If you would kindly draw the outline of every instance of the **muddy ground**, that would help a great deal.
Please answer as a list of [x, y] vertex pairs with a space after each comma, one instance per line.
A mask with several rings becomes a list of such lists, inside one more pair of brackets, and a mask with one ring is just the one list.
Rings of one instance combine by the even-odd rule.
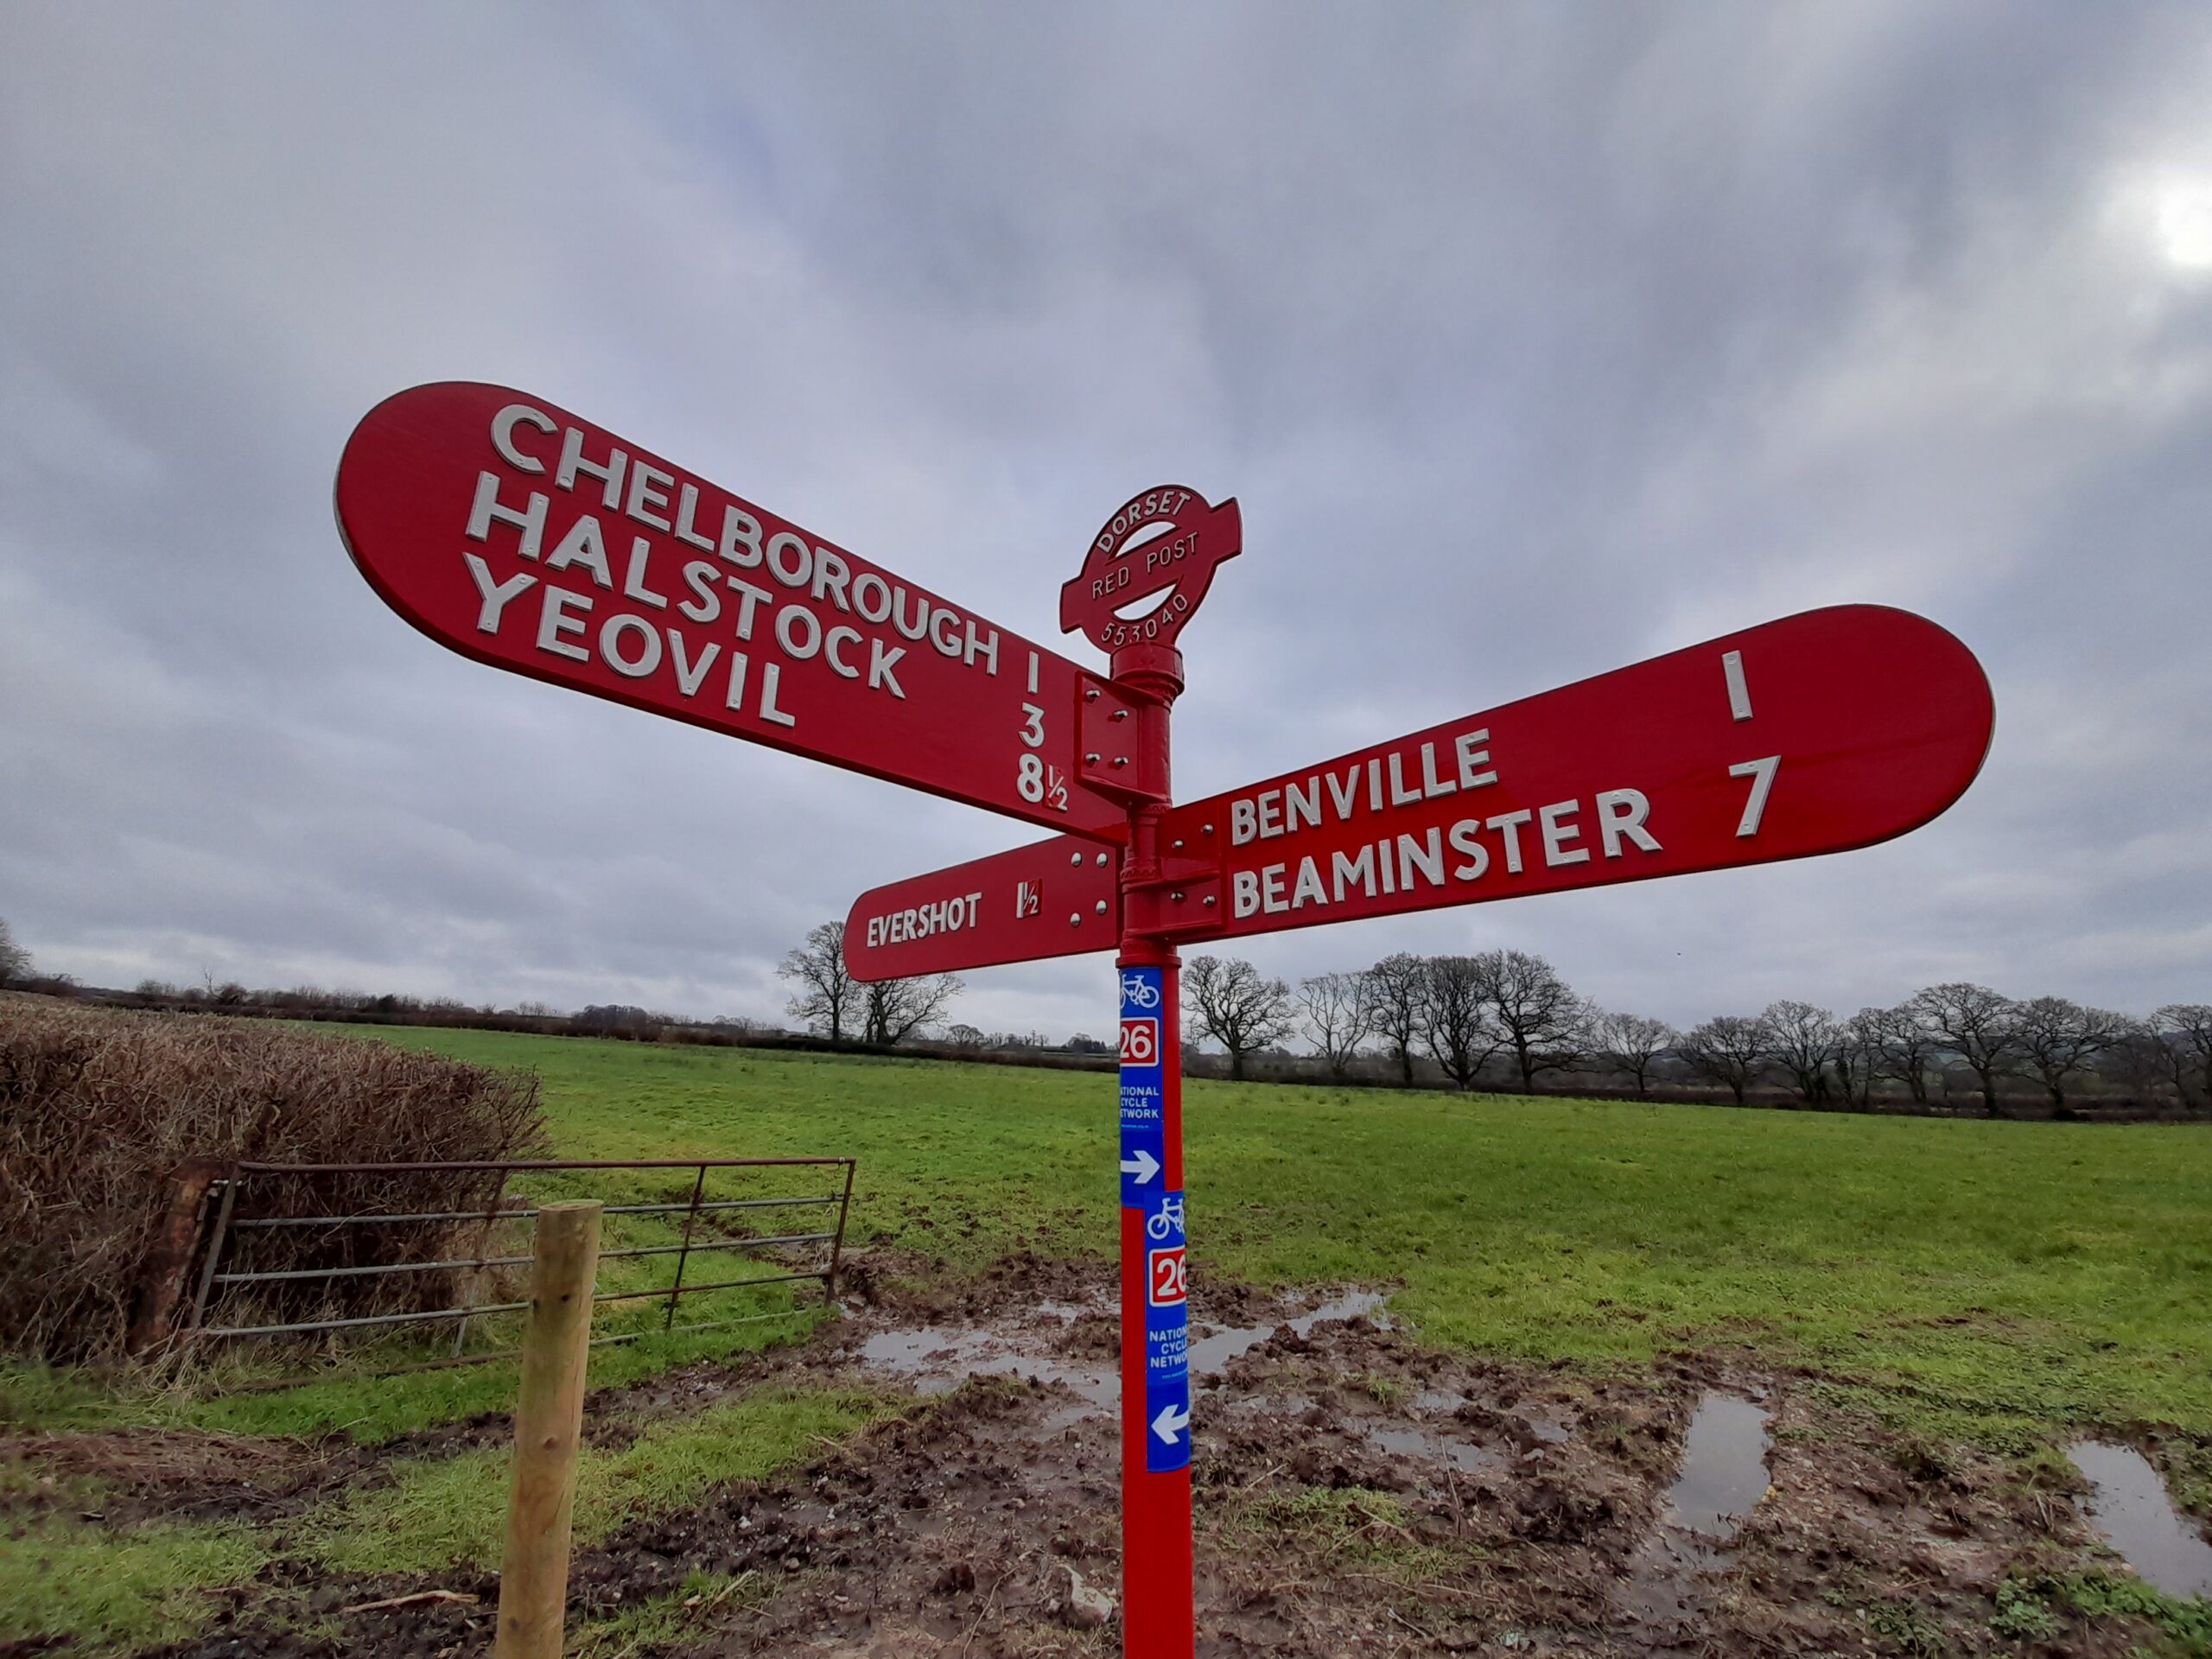
[[[1376, 1313], [1372, 1293], [1292, 1306], [1245, 1289], [1213, 1289], [1193, 1303], [1198, 1652], [1205, 1656], [1384, 1654], [2127, 1654], [2159, 1638], [2133, 1618], [2007, 1620], [1999, 1590], [2007, 1580], [2113, 1565], [2069, 1475], [1892, 1435], [1804, 1376], [1758, 1373], [1725, 1357], [1680, 1358], [1636, 1381], [1427, 1352]], [[619, 1442], [647, 1419], [791, 1379], [864, 1384], [912, 1398], [904, 1414], [777, 1481], [730, 1485], [579, 1554], [571, 1579], [572, 1618], [604, 1620], [675, 1591], [696, 1568], [735, 1579], [677, 1611], [669, 1634], [607, 1651], [876, 1656], [1106, 1655], [1119, 1652], [1118, 1439], [1114, 1411], [1116, 1332], [1106, 1269], [1020, 1259], [950, 1298], [897, 1288], [896, 1263], [860, 1264], [845, 1316], [800, 1345], [731, 1365], [700, 1364], [591, 1398], [590, 1437]], [[12, 1448], [35, 1467], [104, 1477], [112, 1493], [104, 1522], [217, 1514], [279, 1522], [358, 1483], [384, 1480], [390, 1460], [505, 1439], [507, 1423], [490, 1416], [378, 1449], [162, 1433], [47, 1438]], [[497, 1580], [475, 1572], [338, 1583], [283, 1559], [175, 1656], [461, 1655], [488, 1648]]]

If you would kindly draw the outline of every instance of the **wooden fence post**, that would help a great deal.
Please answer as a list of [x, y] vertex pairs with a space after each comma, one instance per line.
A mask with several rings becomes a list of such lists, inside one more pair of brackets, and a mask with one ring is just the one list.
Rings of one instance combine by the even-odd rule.
[[497, 1659], [558, 1659], [563, 1643], [574, 1500], [602, 1205], [595, 1199], [543, 1204], [537, 1213], [531, 1310], [523, 1344], [512, 1489], [506, 1529], [495, 1650]]
[[147, 1256], [125, 1344], [125, 1355], [137, 1357], [169, 1337], [178, 1300], [198, 1242], [200, 1217], [208, 1189], [225, 1166], [221, 1159], [193, 1158], [185, 1160], [173, 1173], [170, 1200]]

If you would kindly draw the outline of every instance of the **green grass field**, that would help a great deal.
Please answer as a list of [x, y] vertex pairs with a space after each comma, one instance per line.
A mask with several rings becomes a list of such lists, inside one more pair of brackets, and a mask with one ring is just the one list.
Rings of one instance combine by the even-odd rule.
[[[1640, 1365], [1662, 1351], [1724, 1347], [1964, 1407], [2061, 1421], [2154, 1421], [2212, 1434], [2212, 1126], [2085, 1126], [1881, 1117], [1193, 1082], [1184, 1103], [1194, 1271], [1269, 1285], [1399, 1283], [1391, 1306], [1428, 1340], [1503, 1354]], [[921, 1252], [960, 1273], [1018, 1249], [1107, 1260], [1115, 1247], [1115, 1090], [1104, 1075], [444, 1031], [391, 1037], [482, 1063], [537, 1066], [559, 1148], [582, 1158], [825, 1153], [857, 1157], [852, 1240]]]
[[[2031, 1462], [2074, 1424], [2155, 1428], [2176, 1450], [2177, 1497], [2201, 1513], [2212, 1503], [2212, 1127], [2118, 1127], [1919, 1120], [1194, 1082], [1185, 1092], [1188, 1210], [1199, 1316], [1209, 1277], [1272, 1287], [1376, 1284], [1423, 1343], [1630, 1373], [1671, 1352], [1728, 1353], [1755, 1367], [1796, 1368], [1921, 1435], [1978, 1440]], [[1116, 1093], [1110, 1075], [458, 1032], [395, 1031], [362, 1036], [540, 1072], [556, 1151], [582, 1158], [850, 1154], [859, 1160], [848, 1245], [894, 1250], [906, 1272], [957, 1279], [1016, 1251], [1096, 1261], [1104, 1283], [1116, 1239]], [[244, 1585], [281, 1552], [337, 1572], [403, 1573], [490, 1559], [501, 1453], [404, 1464], [392, 1482], [327, 1508], [282, 1535], [223, 1522], [103, 1531], [62, 1511], [99, 1505], [92, 1485], [0, 1549], [0, 1605], [90, 1646], [119, 1651], [194, 1630], [213, 1587]], [[0, 1371], [0, 1421], [38, 1431], [177, 1423], [248, 1436], [341, 1430], [371, 1441], [508, 1404], [514, 1368], [505, 1363], [397, 1378], [349, 1374], [274, 1392], [123, 1389], [73, 1375]], [[769, 1474], [896, 1407], [885, 1401], [797, 1387], [735, 1397], [691, 1420], [650, 1423], [632, 1446], [588, 1459], [595, 1524], [679, 1503], [720, 1480]], [[595, 1385], [799, 1335], [821, 1315], [801, 1308], [764, 1323], [597, 1351]], [[664, 1178], [594, 1178], [601, 1196], [666, 1196]], [[796, 1307], [781, 1289], [729, 1294], [759, 1312]], [[654, 1221], [610, 1217], [611, 1236], [656, 1239]], [[0, 1459], [0, 1500], [30, 1478]], [[534, 1187], [543, 1196], [584, 1185], [559, 1177]]]
[[[2098, 1126], [1914, 1119], [1194, 1082], [1186, 1090], [1187, 1192], [1194, 1269], [1274, 1287], [1351, 1281], [1401, 1284], [1391, 1306], [1431, 1342], [1525, 1357], [1638, 1365], [1669, 1350], [1727, 1347], [1964, 1408], [2055, 1420], [2154, 1421], [2212, 1435], [2212, 1126]], [[1106, 1075], [454, 1032], [398, 1032], [389, 1038], [485, 1063], [538, 1069], [557, 1146], [575, 1156], [853, 1154], [860, 1160], [851, 1238], [924, 1253], [963, 1272], [1015, 1249], [1109, 1260], [1116, 1241], [1116, 1091]]]

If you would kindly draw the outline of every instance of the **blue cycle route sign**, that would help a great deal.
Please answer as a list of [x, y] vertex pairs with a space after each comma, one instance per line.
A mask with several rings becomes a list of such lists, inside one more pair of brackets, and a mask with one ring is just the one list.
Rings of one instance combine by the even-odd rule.
[[1145, 1382], [1146, 1467], [1154, 1473], [1187, 1468], [1191, 1453], [1184, 1194], [1166, 1187], [1162, 1018], [1163, 973], [1154, 966], [1122, 969], [1120, 1050], [1122, 1204], [1143, 1216], [1146, 1303]]
[[1158, 967], [1141, 967], [1122, 969], [1122, 1005], [1119, 1038], [1122, 1205], [1129, 1208], [1145, 1208], [1155, 1203], [1164, 1191], [1165, 1134], [1161, 1007], [1163, 973]]

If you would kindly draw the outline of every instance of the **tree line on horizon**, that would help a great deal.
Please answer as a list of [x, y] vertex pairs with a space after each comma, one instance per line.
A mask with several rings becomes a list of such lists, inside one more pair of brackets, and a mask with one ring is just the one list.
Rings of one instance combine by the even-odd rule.
[[[1779, 1000], [1754, 1015], [1719, 1014], [1684, 1031], [1662, 1020], [1606, 1009], [1577, 993], [1543, 957], [1503, 948], [1471, 955], [1389, 955], [1368, 969], [1312, 976], [1293, 985], [1241, 958], [1197, 955], [1182, 973], [1185, 1033], [1220, 1045], [1232, 1079], [1244, 1079], [1254, 1056], [1287, 1054], [1283, 1044], [1302, 1035], [1332, 1080], [1350, 1081], [1355, 1063], [1381, 1054], [1411, 1086], [1423, 1061], [1462, 1090], [1494, 1074], [1533, 1093], [1540, 1078], [1606, 1072], [1630, 1077], [1639, 1097], [1668, 1070], [1726, 1091], [1738, 1105], [1760, 1089], [1780, 1084], [1804, 1104], [1871, 1109], [1878, 1089], [1892, 1084], [1923, 1108], [1953, 1064], [1973, 1072], [1985, 1110], [1993, 1114], [2005, 1083], [2031, 1082], [2063, 1116], [2086, 1082], [2118, 1088], [2149, 1103], [2169, 1095], [2187, 1110], [2212, 1109], [2212, 1005], [2168, 1004], [2143, 1019], [2047, 995], [2018, 1001], [1965, 981], [1924, 988], [1893, 1007], [1865, 1007], [1845, 1018], [1802, 1001]], [[863, 986], [845, 972], [842, 922], [817, 926], [777, 970], [798, 987], [790, 1011], [826, 1037], [894, 1044], [938, 1025], [963, 982], [950, 973]], [[942, 1029], [953, 1047], [1046, 1048], [1042, 1033], [990, 1035], [957, 1022]], [[1060, 1047], [1079, 1053], [1110, 1052], [1108, 1044], [1080, 1033]]]
[[1605, 1009], [1578, 994], [1541, 956], [1503, 948], [1471, 955], [1386, 957], [1369, 969], [1308, 976], [1294, 987], [1241, 959], [1198, 956], [1184, 969], [1185, 1018], [1229, 1054], [1231, 1077], [1243, 1077], [1248, 1059], [1302, 1032], [1333, 1079], [1344, 1080], [1372, 1042], [1411, 1084], [1417, 1058], [1426, 1058], [1462, 1090], [1491, 1072], [1531, 1093], [1541, 1077], [1605, 1071], [1627, 1076], [1646, 1097], [1662, 1065], [1726, 1091], [1739, 1105], [1755, 1090], [1779, 1084], [1803, 1104], [1871, 1109], [1878, 1088], [1892, 1084], [1923, 1108], [1951, 1065], [1972, 1072], [1985, 1110], [1993, 1114], [2005, 1083], [2031, 1084], [2063, 1116], [2093, 1081], [2151, 1103], [2168, 1096], [2192, 1112], [2212, 1109], [2212, 1006], [2175, 1003], [2140, 1018], [2048, 995], [2017, 1000], [1965, 981], [1926, 987], [1892, 1007], [1866, 1007], [1847, 1017], [1795, 999], [1775, 1001], [1757, 1014], [1719, 1014], [1684, 1031], [1658, 1019]]
[[[2173, 1002], [2139, 1018], [2049, 995], [2018, 1000], [1965, 981], [1923, 988], [1892, 1007], [1864, 1007], [1847, 1017], [1800, 1001], [1779, 1000], [1756, 1014], [1718, 1014], [1685, 1030], [1654, 1018], [1605, 1009], [1577, 993], [1543, 957], [1506, 948], [1470, 955], [1389, 955], [1367, 969], [1313, 975], [1292, 984], [1240, 958], [1197, 955], [1183, 970], [1186, 1052], [1205, 1039], [1220, 1046], [1233, 1079], [1250, 1076], [1255, 1060], [1297, 1058], [1286, 1044], [1300, 1037], [1328, 1079], [1344, 1083], [1386, 1067], [1402, 1085], [1436, 1077], [1461, 1090], [1497, 1084], [1535, 1093], [1541, 1081], [1612, 1075], [1647, 1098], [1655, 1084], [1687, 1080], [1726, 1092], [1737, 1103], [1779, 1087], [1801, 1104], [1871, 1110], [1878, 1092], [1929, 1108], [1955, 1070], [1969, 1074], [1984, 1110], [1993, 1114], [2007, 1085], [2031, 1085], [2060, 1116], [2100, 1089], [2194, 1112], [2212, 1111], [2212, 1005]], [[863, 985], [844, 971], [842, 921], [817, 925], [776, 969], [793, 988], [787, 1011], [827, 1040], [890, 1046], [926, 1040], [960, 1051], [1108, 1055], [1111, 1045], [1083, 1033], [1058, 1043], [1039, 1032], [990, 1033], [945, 1017], [964, 985], [951, 973]], [[460, 1024], [510, 1016], [576, 1033], [651, 1038], [670, 1031], [773, 1039], [780, 1027], [738, 1015], [699, 1020], [615, 1003], [563, 1014], [537, 1001], [499, 1011], [448, 998], [320, 989], [255, 990], [207, 975], [197, 987], [143, 980], [133, 995], [145, 1004], [281, 1014], [325, 1012]], [[35, 976], [30, 957], [0, 918], [0, 985], [70, 992], [73, 981]]]

